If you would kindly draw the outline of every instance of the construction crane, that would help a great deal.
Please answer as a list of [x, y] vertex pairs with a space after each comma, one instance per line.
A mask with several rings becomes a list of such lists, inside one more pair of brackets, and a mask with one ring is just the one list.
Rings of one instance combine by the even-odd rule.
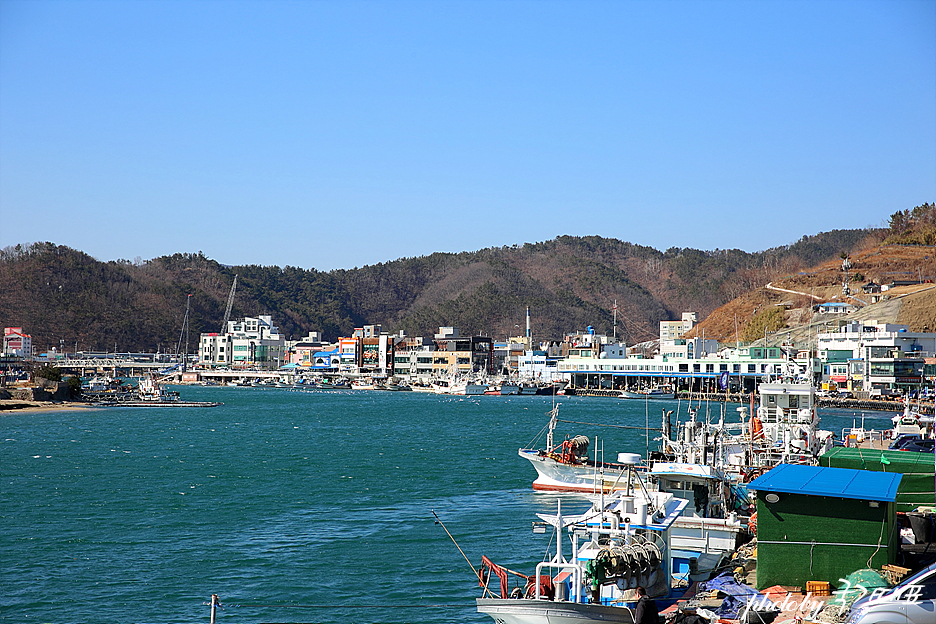
[[223, 335], [227, 332], [227, 324], [230, 319], [231, 312], [237, 284], [237, 275], [235, 275], [231, 290], [228, 298], [225, 312], [220, 333]]

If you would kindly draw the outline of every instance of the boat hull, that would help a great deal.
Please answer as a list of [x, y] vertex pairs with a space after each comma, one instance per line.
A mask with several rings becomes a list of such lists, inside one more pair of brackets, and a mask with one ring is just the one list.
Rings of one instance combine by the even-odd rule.
[[533, 489], [547, 491], [592, 493], [602, 490], [609, 493], [613, 489], [625, 489], [627, 480], [621, 478], [626, 468], [625, 464], [607, 463], [603, 464], [602, 470], [597, 470], [593, 464], [585, 464], [573, 465], [561, 463], [547, 456], [541, 456], [534, 450], [520, 449], [519, 455], [530, 461], [538, 473], [538, 477], [533, 483]]
[[669, 392], [642, 392], [622, 391], [620, 397], [627, 399], [664, 399], [671, 400], [675, 399], [675, 393]]
[[529, 599], [476, 598], [478, 612], [489, 615], [497, 622], [504, 624], [592, 624], [599, 622], [633, 624], [632, 612], [629, 608], [592, 604]]

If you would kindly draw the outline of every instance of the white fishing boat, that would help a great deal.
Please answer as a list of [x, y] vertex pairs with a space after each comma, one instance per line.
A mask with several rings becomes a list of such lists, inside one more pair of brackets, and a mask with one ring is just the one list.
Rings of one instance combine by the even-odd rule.
[[632, 390], [625, 390], [620, 393], [620, 398], [627, 399], [675, 399], [675, 392], [669, 387], [653, 387], [651, 388]]
[[[689, 419], [674, 425], [670, 422], [671, 411], [664, 410], [660, 451], [651, 453], [650, 461], [712, 467], [711, 475], [704, 477], [691, 471], [682, 482], [704, 480], [711, 491], [720, 490], [723, 482], [727, 484], [743, 480], [743, 475], [754, 468], [768, 468], [779, 463], [814, 463], [821, 454], [831, 448], [835, 433], [818, 429], [819, 422], [813, 388], [809, 384], [787, 383], [766, 383], [760, 385], [760, 406], [751, 418], [746, 407], [738, 408], [739, 421], [729, 422], [723, 412], [715, 422], [698, 420], [697, 410], [689, 409]], [[585, 436], [572, 436], [558, 443], [553, 442], [558, 413], [558, 403], [550, 413], [545, 449], [521, 448], [517, 453], [532, 463], [538, 474], [532, 488], [539, 490], [591, 493], [619, 488], [623, 467], [620, 463], [601, 461], [588, 455], [591, 441]], [[699, 483], [689, 483], [698, 489]]]
[[763, 383], [759, 386], [760, 404], [751, 420], [748, 434], [749, 449], [744, 449], [744, 441], [740, 441], [741, 449], [734, 452], [734, 464], [743, 460], [738, 456], [747, 452], [747, 465], [766, 469], [780, 463], [815, 463], [821, 454], [832, 448], [834, 432], [820, 430], [814, 387], [808, 383]]
[[903, 435], [914, 435], [923, 438], [932, 437], [934, 433], [934, 417], [932, 416], [921, 414], [921, 412], [912, 408], [912, 404], [909, 397], [905, 397], [904, 402], [904, 408], [903, 412], [892, 417], [893, 428], [891, 431], [891, 438], [895, 440]]
[[[669, 493], [648, 491], [632, 470], [625, 479], [631, 486], [610, 496], [598, 495], [588, 513], [563, 517], [560, 500], [556, 515], [537, 514], [545, 522], [534, 524], [534, 532], [545, 533], [549, 525], [556, 534], [556, 554], [538, 564], [533, 574], [527, 575], [499, 566], [486, 557], [482, 561], [479, 578], [484, 594], [476, 600], [478, 612], [486, 614], [501, 624], [591, 624], [601, 622], [632, 623], [636, 587], [643, 586], [650, 597], [660, 602], [674, 599], [684, 592], [686, 584], [674, 576], [675, 570], [669, 532], [688, 502]], [[567, 559], [564, 549], [570, 540], [572, 549]], [[511, 590], [511, 575], [518, 584]]]

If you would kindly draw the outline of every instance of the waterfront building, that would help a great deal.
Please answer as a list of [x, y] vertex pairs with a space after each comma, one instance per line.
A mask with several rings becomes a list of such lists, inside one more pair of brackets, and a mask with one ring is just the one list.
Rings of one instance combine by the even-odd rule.
[[548, 382], [559, 381], [558, 370], [558, 363], [562, 358], [558, 357], [559, 347], [551, 346], [544, 349], [536, 349], [524, 352], [518, 356], [517, 375], [520, 379], [541, 382]]
[[433, 373], [439, 376], [455, 374], [493, 373], [493, 339], [485, 336], [460, 336], [459, 328], [449, 327], [440, 327], [433, 340], [432, 365]]
[[838, 388], [871, 393], [891, 392], [901, 394], [917, 390], [926, 380], [926, 358], [936, 357], [936, 332], [910, 332], [908, 325], [853, 321], [836, 328], [832, 331], [817, 333], [816, 344], [821, 367], [821, 381]]
[[420, 336], [408, 337], [402, 330], [394, 339], [393, 371], [395, 375], [427, 379], [432, 375], [432, 351], [435, 345], [430, 338]]
[[357, 373], [358, 369], [358, 355], [359, 353], [358, 340], [352, 337], [350, 338], [344, 337], [338, 339], [339, 371], [343, 373]]
[[29, 359], [33, 357], [31, 335], [24, 333], [22, 327], [4, 327], [2, 351], [3, 356], [11, 356]]
[[708, 353], [701, 357], [687, 357], [660, 355], [650, 358], [639, 356], [620, 356], [612, 352], [604, 357], [584, 357], [571, 355], [558, 363], [557, 370], [560, 376], [575, 388], [618, 389], [634, 386], [672, 385], [680, 390], [717, 392], [726, 390], [754, 392], [759, 382], [768, 379], [775, 379], [783, 375], [807, 379], [811, 362], [797, 360], [791, 350], [778, 347], [743, 347], [725, 349], [717, 353]]
[[278, 328], [272, 325], [272, 317], [268, 315], [249, 317], [228, 321], [227, 331], [223, 334], [215, 333], [202, 333], [199, 342], [199, 362], [206, 366], [213, 367], [224, 366], [238, 368], [276, 368], [287, 362], [286, 341], [279, 333]]
[[394, 337], [385, 332], [382, 332], [381, 325], [368, 325], [361, 328], [356, 328], [353, 335], [358, 340], [360, 357], [358, 364], [358, 372], [380, 376], [392, 375], [393, 367]]

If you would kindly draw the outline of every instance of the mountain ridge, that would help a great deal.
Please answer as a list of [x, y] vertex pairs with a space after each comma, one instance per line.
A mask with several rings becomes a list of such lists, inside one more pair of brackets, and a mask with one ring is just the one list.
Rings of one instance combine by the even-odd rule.
[[[530, 306], [536, 338], [551, 339], [592, 326], [601, 333], [615, 333], [632, 344], [658, 336], [658, 321], [677, 317], [682, 311], [696, 311], [701, 317], [774, 277], [860, 248], [884, 237], [884, 230], [855, 228], [805, 236], [792, 244], [758, 252], [672, 248], [663, 251], [611, 238], [562, 236], [542, 242], [399, 259], [353, 269], [321, 270], [257, 265], [225, 266], [199, 253], [178, 253], [145, 261], [99, 261], [83, 252], [48, 242], [8, 247], [0, 251], [0, 318], [5, 326], [22, 326], [39, 350], [59, 345], [86, 350], [171, 351], [179, 345], [186, 295], [192, 294], [190, 351], [200, 332], [219, 331], [231, 281], [239, 275], [233, 316], [269, 314], [287, 337], [296, 340], [309, 331], [320, 331], [330, 340], [365, 324], [381, 324], [385, 330], [427, 335], [441, 325], [459, 326], [463, 332], [502, 336], [521, 334], [526, 306]], [[617, 304], [617, 327], [613, 324], [615, 300]]]

